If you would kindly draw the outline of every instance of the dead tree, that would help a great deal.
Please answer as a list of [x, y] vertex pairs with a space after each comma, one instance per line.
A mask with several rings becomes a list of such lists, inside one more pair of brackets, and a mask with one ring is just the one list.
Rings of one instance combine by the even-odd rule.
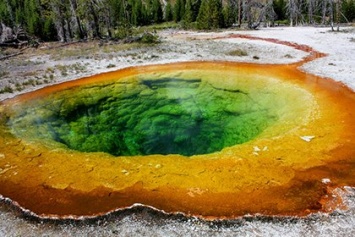
[[238, 0], [238, 23], [239, 27], [241, 27], [242, 19], [242, 0]]
[[58, 0], [51, 0], [50, 3], [51, 8], [54, 14], [54, 23], [57, 30], [58, 37], [61, 42], [66, 42], [68, 41], [66, 23], [66, 10], [65, 6], [62, 1]]
[[286, 9], [289, 16], [290, 22], [290, 26], [298, 25], [300, 20], [301, 18], [302, 20], [301, 7], [301, 1], [299, 0], [288, 0], [287, 4], [286, 5]]
[[[342, 1], [343, 0], [323, 0], [321, 6], [322, 19], [321, 23], [324, 25], [329, 24], [331, 28], [332, 31], [334, 31], [334, 26], [336, 21], [337, 28], [337, 31], [341, 30], [340, 29], [340, 15], [342, 14], [340, 8]], [[334, 14], [335, 12], [335, 16]]]
[[263, 1], [263, 2], [256, 0], [249, 0], [244, 2], [243, 10], [244, 14], [244, 18], [246, 19], [248, 26], [248, 28], [253, 29], [255, 29], [259, 27], [262, 21], [266, 19], [266, 17], [270, 18], [273, 20], [275, 16], [275, 13], [272, 6], [272, 1]]
[[341, 0], [334, 0], [336, 1], [335, 5], [336, 3], [336, 17], [337, 27], [337, 31], [340, 31], [340, 13], [341, 15], [340, 10], [340, 8]]
[[93, 28], [94, 38], [101, 38], [101, 36], [99, 20], [98, 11], [99, 13], [98, 3], [94, 0], [90, 0], [86, 2], [88, 2], [88, 7], [90, 15], [91, 13], [92, 18], [92, 22]]
[[273, 0], [268, 0], [268, 1], [265, 7], [265, 17], [268, 22], [271, 22], [271, 26], [274, 26], [275, 23], [274, 22], [277, 16], [276, 12], [274, 10], [273, 4]]
[[86, 38], [85, 37], [85, 34], [82, 26], [81, 21], [77, 12], [78, 6], [77, 0], [70, 0], [70, 7], [72, 16], [75, 18], [76, 26], [79, 38], [82, 39]]
[[[27, 34], [25, 30], [21, 27], [17, 27], [13, 29], [1, 23], [0, 26], [0, 47], [1, 47], [22, 48], [29, 45], [30, 39]], [[38, 46], [38, 42], [34, 40], [33, 41], [33, 45], [30, 46]]]
[[9, 43], [14, 41], [15, 39], [16, 41], [16, 37], [14, 33], [12, 28], [9, 27], [2, 23], [0, 23], [0, 43]]
[[286, 6], [288, 14], [289, 14], [290, 22], [290, 23], [291, 28], [294, 24], [294, 21], [296, 17], [297, 10], [297, 6], [296, 5], [295, 0], [289, 0]]
[[307, 0], [308, 8], [308, 20], [309, 24], [314, 24], [313, 14], [316, 7], [315, 4], [316, 6], [316, 1], [314, 0]]
[[327, 18], [327, 11], [329, 3], [329, 0], [322, 0], [324, 1], [320, 1], [322, 2], [321, 9], [322, 17], [321, 24], [324, 25], [326, 24]]
[[[336, 21], [337, 27], [337, 31], [341, 30], [340, 29], [340, 8], [341, 0], [327, 0], [329, 4], [328, 5], [328, 9], [330, 21], [331, 30], [334, 31], [334, 21]], [[334, 7], [335, 9], [335, 17], [334, 14]], [[326, 10], [325, 11], [326, 13]]]

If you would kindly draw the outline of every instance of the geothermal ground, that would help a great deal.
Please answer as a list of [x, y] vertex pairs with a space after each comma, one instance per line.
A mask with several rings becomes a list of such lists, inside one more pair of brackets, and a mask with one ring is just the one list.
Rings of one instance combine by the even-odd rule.
[[[327, 56], [302, 65], [301, 70], [330, 79], [342, 82], [355, 91], [355, 27], [343, 28], [341, 32], [332, 32], [327, 28], [300, 27], [298, 28], [265, 28], [255, 31], [229, 31], [209, 33], [202, 33], [186, 31], [166, 30], [159, 33], [161, 43], [153, 45], [123, 44], [107, 42], [73, 43], [68, 45], [54, 44], [43, 44], [37, 49], [27, 49], [20, 55], [0, 62], [0, 101], [16, 95], [54, 84], [87, 76], [136, 65], [159, 64], [182, 61], [211, 60], [216, 60], [261, 63], [286, 64], [298, 62], [308, 55], [306, 52], [287, 46], [274, 43], [259, 39], [227, 38], [234, 33], [269, 39], [276, 39], [309, 46]], [[208, 222], [197, 219], [178, 216], [165, 215], [150, 209], [139, 208], [119, 214], [113, 214], [99, 220], [58, 223], [54, 221], [46, 221], [40, 222], [26, 219], [4, 204], [0, 203], [0, 236], [202, 236], [349, 236], [355, 236], [355, 193], [353, 188], [347, 187], [343, 190], [337, 190], [348, 206], [348, 210], [340, 210], [330, 214], [314, 214], [305, 218], [253, 217], [249, 216], [235, 220], [223, 222]], [[15, 53], [10, 51], [0, 51], [0, 55]]]

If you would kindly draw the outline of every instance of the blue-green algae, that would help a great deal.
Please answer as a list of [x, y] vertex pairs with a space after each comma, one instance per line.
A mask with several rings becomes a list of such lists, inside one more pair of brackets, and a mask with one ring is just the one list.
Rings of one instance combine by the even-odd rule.
[[257, 101], [248, 91], [218, 88], [207, 81], [199, 79], [163, 78], [157, 79], [140, 79], [136, 79], [86, 86], [79, 86], [51, 96], [34, 105], [24, 108], [20, 115], [9, 120], [9, 124], [17, 135], [29, 137], [33, 139], [48, 139], [66, 145], [68, 148], [84, 152], [105, 152], [117, 156], [130, 156], [156, 154], [179, 154], [187, 156], [217, 152], [224, 148], [252, 140], [271, 124], [277, 120], [277, 115]]

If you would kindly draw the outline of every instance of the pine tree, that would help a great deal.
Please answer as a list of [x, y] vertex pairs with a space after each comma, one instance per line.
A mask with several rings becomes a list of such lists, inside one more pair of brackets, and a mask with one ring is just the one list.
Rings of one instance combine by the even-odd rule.
[[210, 13], [209, 4], [209, 0], [202, 0], [198, 15], [196, 21], [197, 21], [197, 25], [198, 29], [210, 29], [211, 24], [210, 21]]
[[199, 13], [197, 19], [197, 27], [200, 29], [216, 29], [222, 27], [223, 27], [222, 1], [220, 0], [202, 0], [201, 6], [199, 10]]
[[348, 7], [347, 12], [346, 14], [349, 21], [350, 22], [355, 22], [355, 0], [349, 0], [349, 4]]
[[184, 0], [177, 0], [175, 3], [173, 12], [174, 16], [174, 21], [177, 22], [181, 21], [182, 20], [185, 13], [185, 7], [186, 1]]
[[138, 25], [142, 25], [146, 24], [145, 18], [144, 15], [146, 10], [143, 5], [141, 0], [136, 0], [136, 4], [137, 14], [138, 12], [137, 17], [137, 21]]
[[235, 0], [228, 0], [226, 5], [225, 6], [223, 10], [224, 22], [225, 26], [228, 27], [232, 26], [236, 21], [237, 17], [237, 5]]
[[192, 9], [191, 0], [187, 0], [186, 2], [185, 9], [185, 13], [183, 19], [183, 24], [184, 28], [189, 28], [191, 24], [193, 21], [193, 13]]
[[128, 2], [127, 0], [121, 0], [119, 1], [118, 2], [118, 10], [117, 14], [118, 18], [117, 27], [119, 30], [117, 35], [115, 35], [119, 38], [124, 38], [130, 35], [131, 33], [131, 25], [130, 21], [131, 17], [131, 14]]
[[198, 15], [201, 4], [201, 0], [194, 0], [191, 2], [193, 14], [193, 20], [192, 20], [193, 22], [197, 20], [196, 19]]
[[285, 0], [276, 0], [274, 1], [273, 2], [273, 7], [275, 12], [277, 16], [277, 20], [283, 20], [287, 19], [286, 16], [286, 4]]
[[163, 18], [163, 13], [161, 4], [159, 0], [153, 0], [152, 4], [151, 5], [151, 9], [152, 19], [154, 23], [157, 23], [162, 22]]
[[170, 2], [171, 1], [168, 1], [166, 6], [165, 7], [164, 16], [164, 20], [167, 21], [172, 21], [173, 19], [173, 11], [172, 6]]
[[40, 36], [41, 34], [42, 27], [41, 22], [39, 11], [39, 5], [36, 4], [39, 3], [35, 0], [26, 0], [24, 1], [25, 19], [26, 27], [25, 27], [27, 32], [32, 35], [35, 35]]
[[131, 17], [130, 21], [132, 25], [136, 26], [143, 25], [144, 23], [143, 7], [142, 2], [141, 0], [131, 0], [130, 4], [131, 6], [132, 11], [131, 13]]
[[13, 11], [11, 6], [8, 0], [5, 0], [0, 2], [0, 24], [2, 23], [8, 26], [12, 27], [14, 26]]
[[223, 27], [223, 23], [222, 6], [222, 1], [220, 0], [209, 0], [210, 4], [210, 9], [211, 13], [210, 18], [211, 16], [211, 27], [212, 29], [216, 29], [222, 27]]
[[23, 25], [25, 22], [24, 14], [24, 10], [23, 5], [19, 5], [17, 8], [13, 8], [15, 9], [15, 21], [13, 22], [14, 24], [13, 26], [19, 25]]
[[40, 38], [46, 41], [53, 41], [57, 39], [57, 33], [54, 22], [53, 21], [52, 17], [48, 16], [48, 17], [45, 16], [43, 27], [43, 36]]
[[343, 15], [341, 21], [344, 22], [353, 22], [355, 19], [355, 0], [344, 0], [342, 3], [341, 10]]

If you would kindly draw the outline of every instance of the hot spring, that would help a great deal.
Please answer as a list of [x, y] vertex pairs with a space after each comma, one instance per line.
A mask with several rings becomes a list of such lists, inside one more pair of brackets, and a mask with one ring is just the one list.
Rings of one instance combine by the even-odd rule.
[[355, 93], [340, 84], [304, 73], [289, 65], [260, 65], [224, 62], [189, 62], [171, 64], [134, 67], [51, 86], [1, 102], [0, 107], [0, 194], [17, 202], [19, 206], [41, 217], [96, 216], [112, 211], [127, 208], [138, 203], [171, 213], [178, 212], [196, 216], [219, 218], [230, 218], [251, 213], [259, 213], [269, 215], [304, 215], [314, 211], [330, 211], [340, 206], [331, 197], [332, 189], [346, 185], [354, 185], [355, 136], [353, 119], [355, 108]]
[[[244, 143], [252, 139], [277, 120], [280, 115], [277, 110], [285, 111], [285, 100], [289, 98], [283, 98], [272, 92], [273, 88], [249, 88], [245, 85], [234, 84], [226, 88], [213, 81], [209, 82], [202, 79], [186, 79], [182, 76], [147, 79], [131, 78], [126, 81], [95, 86], [74, 88], [61, 95], [57, 94], [40, 101], [40, 105], [33, 106], [17, 119], [10, 120], [9, 125], [17, 136], [52, 140], [66, 145], [72, 149], [85, 152], [93, 152], [100, 151], [109, 153], [115, 156], [129, 156], [159, 154], [179, 154], [187, 156], [216, 152], [233, 145]], [[240, 80], [249, 80], [245, 78]]]

